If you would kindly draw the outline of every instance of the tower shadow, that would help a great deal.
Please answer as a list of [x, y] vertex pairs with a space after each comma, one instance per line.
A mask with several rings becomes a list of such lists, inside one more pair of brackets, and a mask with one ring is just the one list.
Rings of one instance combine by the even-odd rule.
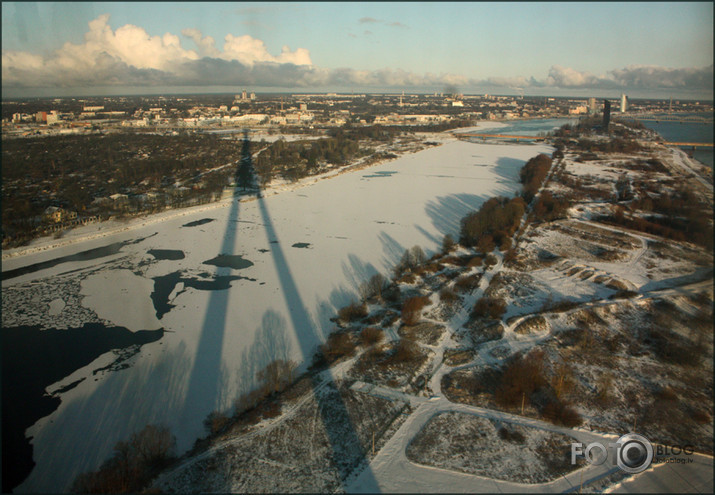
[[[330, 401], [316, 389], [324, 383], [318, 373], [311, 373], [311, 380], [321, 419], [330, 442], [332, 455], [331, 463], [338, 470], [344, 489], [348, 476], [354, 471], [356, 466], [345, 463], [345, 448], [359, 448], [357, 466], [364, 466], [365, 471], [362, 475], [370, 481], [372, 486], [377, 486], [368, 462], [366, 449], [361, 442], [354, 425], [348, 413], [347, 407], [340, 394], [331, 394]], [[301, 347], [302, 355], [309, 360], [314, 354], [310, 343], [322, 340], [318, 329], [311, 319], [299, 291], [282, 248], [265, 199], [260, 190], [256, 190], [258, 205], [268, 241], [279, 241], [271, 244], [271, 252], [286, 305], [289, 309], [290, 319], [296, 331], [300, 329], [312, 334], [310, 338], [297, 339]], [[250, 143], [247, 132], [244, 136], [244, 149], [246, 153], [242, 159], [251, 160]], [[317, 351], [316, 362], [324, 362], [320, 347]], [[327, 372], [329, 381], [333, 382], [333, 376]]]
[[[209, 412], [215, 409], [221, 396], [220, 385], [222, 381], [221, 359], [224, 339], [227, 328], [227, 313], [230, 291], [226, 290], [211, 290], [200, 334], [180, 421], [181, 425], [192, 425], [192, 418], [205, 417], [207, 404], [211, 407]], [[240, 194], [237, 187], [234, 191], [225, 230], [221, 244], [219, 254], [232, 255], [236, 244], [240, 204]], [[244, 140], [241, 159], [234, 176], [236, 184], [243, 180], [246, 167], [251, 164], [244, 161], [246, 156], [250, 159], [250, 150], [247, 140]], [[231, 268], [218, 266], [213, 273], [215, 277], [230, 275]]]

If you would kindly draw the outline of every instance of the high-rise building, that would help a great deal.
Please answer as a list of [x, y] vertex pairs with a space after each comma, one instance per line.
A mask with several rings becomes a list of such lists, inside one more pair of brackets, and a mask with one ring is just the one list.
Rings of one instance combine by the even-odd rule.
[[607, 132], [610, 121], [610, 110], [611, 106], [610, 101], [606, 100], [604, 100], [603, 118], [602, 125], [603, 127]]
[[596, 113], [597, 109], [597, 105], [596, 98], [592, 97], [588, 99], [588, 109], [590, 114], [592, 114]]
[[620, 109], [621, 113], [625, 113], [627, 109], [627, 97], [625, 94], [621, 94], [621, 107]]

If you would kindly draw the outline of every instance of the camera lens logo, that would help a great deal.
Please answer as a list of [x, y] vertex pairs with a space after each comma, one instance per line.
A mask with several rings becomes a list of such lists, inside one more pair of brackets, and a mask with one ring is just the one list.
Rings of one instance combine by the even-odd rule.
[[620, 437], [616, 443], [617, 447], [616, 452], [616, 461], [619, 468], [624, 471], [633, 474], [641, 472], [649, 467], [653, 459], [654, 452], [651, 443], [643, 436], [633, 433], [629, 433]]

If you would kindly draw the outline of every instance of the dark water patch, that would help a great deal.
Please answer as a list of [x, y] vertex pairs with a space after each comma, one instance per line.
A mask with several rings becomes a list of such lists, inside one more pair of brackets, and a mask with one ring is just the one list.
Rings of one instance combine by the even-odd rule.
[[118, 253], [123, 246], [137, 244], [158, 234], [159, 233], [155, 233], [149, 236], [129, 241], [125, 241], [111, 244], [106, 246], [83, 251], [75, 254], [57, 258], [50, 260], [7, 271], [2, 271], [1, 280], [5, 280], [53, 267], [63, 263], [79, 261], [88, 261], [113, 255]]
[[[257, 279], [248, 277], [238, 276], [216, 276], [212, 278], [204, 279], [182, 276], [182, 272], [177, 271], [163, 276], [153, 277], [154, 289], [150, 296], [153, 303], [157, 318], [160, 319], [175, 306], [169, 302], [169, 297], [179, 283], [183, 283], [184, 289], [177, 293], [177, 296], [185, 291], [186, 288], [192, 288], [198, 290], [210, 291], [219, 290], [225, 290], [231, 287], [231, 282], [239, 280], [245, 280], [256, 282]], [[212, 277], [207, 273], [202, 273], [201, 277]]]
[[156, 232], [146, 237], [136, 239], [132, 241], [126, 241], [124, 242], [128, 245], [133, 245], [138, 244], [159, 234]]
[[57, 390], [53, 395], [60, 395], [65, 393], [73, 389], [83, 381], [87, 378], [83, 377]]
[[185, 258], [185, 254], [182, 250], [160, 249], [152, 249], [147, 252], [158, 260], [180, 260]]
[[363, 175], [363, 178], [375, 178], [390, 177], [393, 175], [399, 173], [396, 171], [378, 171], [368, 175]]
[[219, 267], [226, 267], [234, 269], [244, 269], [254, 265], [252, 261], [245, 259], [239, 255], [231, 255], [221, 254], [216, 257], [209, 260], [203, 262], [203, 264], [213, 265]]
[[[163, 329], [133, 332], [123, 327], [109, 327], [99, 323], [87, 323], [80, 328], [41, 330], [40, 326], [24, 326], [3, 328], [0, 337], [0, 349], [2, 377], [2, 492], [7, 493], [25, 480], [34, 467], [33, 450], [30, 439], [25, 437], [25, 430], [42, 418], [54, 412], [61, 403], [61, 398], [45, 394], [46, 387], [68, 376], [110, 350], [145, 344], [159, 340], [163, 335]], [[64, 387], [65, 392], [79, 383], [75, 383]]]
[[312, 245], [309, 243], [302, 242], [298, 243], [294, 243], [292, 246], [292, 247], [297, 248], [308, 248]]
[[162, 276], [153, 277], [154, 285], [154, 289], [150, 296], [158, 319], [162, 318], [164, 314], [168, 313], [174, 306], [168, 302], [169, 296], [181, 279], [181, 272], [178, 271]]
[[203, 225], [211, 222], [215, 220], [216, 219], [210, 218], [204, 218], [204, 219], [193, 221], [183, 225], [183, 227], [193, 227]]
[[7, 271], [2, 271], [2, 280], [6, 280], [30, 273], [54, 267], [63, 263], [79, 261], [87, 261], [101, 258], [117, 254], [121, 248], [130, 243], [126, 241], [124, 242], [114, 243], [107, 246], [92, 249], [80, 252], [75, 254], [57, 258], [50, 260]]

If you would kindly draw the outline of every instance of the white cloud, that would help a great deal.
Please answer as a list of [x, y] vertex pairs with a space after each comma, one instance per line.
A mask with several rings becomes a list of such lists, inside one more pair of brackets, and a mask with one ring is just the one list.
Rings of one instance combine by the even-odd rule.
[[200, 56], [217, 57], [220, 52], [215, 46], [215, 40], [210, 36], [204, 37], [200, 30], [193, 28], [186, 28], [181, 31], [182, 35], [192, 39], [199, 49]]
[[[89, 23], [89, 29], [82, 44], [67, 43], [49, 56], [17, 51], [2, 51], [2, 88], [38, 88], [122, 86], [128, 87], [175, 86], [230, 86], [243, 85], [257, 87], [309, 88], [342, 87], [432, 89], [446, 86], [472, 89], [488, 87], [519, 88], [600, 89], [673, 89], [713, 91], [713, 67], [675, 69], [652, 66], [630, 66], [601, 75], [557, 65], [552, 66], [543, 80], [525, 76], [493, 77], [482, 80], [471, 79], [459, 74], [419, 74], [398, 69], [358, 70], [350, 68], [330, 69], [313, 66], [309, 50], [303, 48], [291, 49], [285, 45], [279, 54], [271, 54], [263, 41], [247, 35], [226, 34], [222, 48], [218, 48], [214, 39], [193, 28], [182, 29], [181, 34], [187, 43], [195, 45], [194, 49], [183, 48], [179, 36], [169, 33], [159, 36], [151, 36], [141, 27], [127, 24], [113, 31], [108, 23], [109, 15], [101, 15]], [[362, 23], [383, 22], [370, 18], [362, 18]]]

